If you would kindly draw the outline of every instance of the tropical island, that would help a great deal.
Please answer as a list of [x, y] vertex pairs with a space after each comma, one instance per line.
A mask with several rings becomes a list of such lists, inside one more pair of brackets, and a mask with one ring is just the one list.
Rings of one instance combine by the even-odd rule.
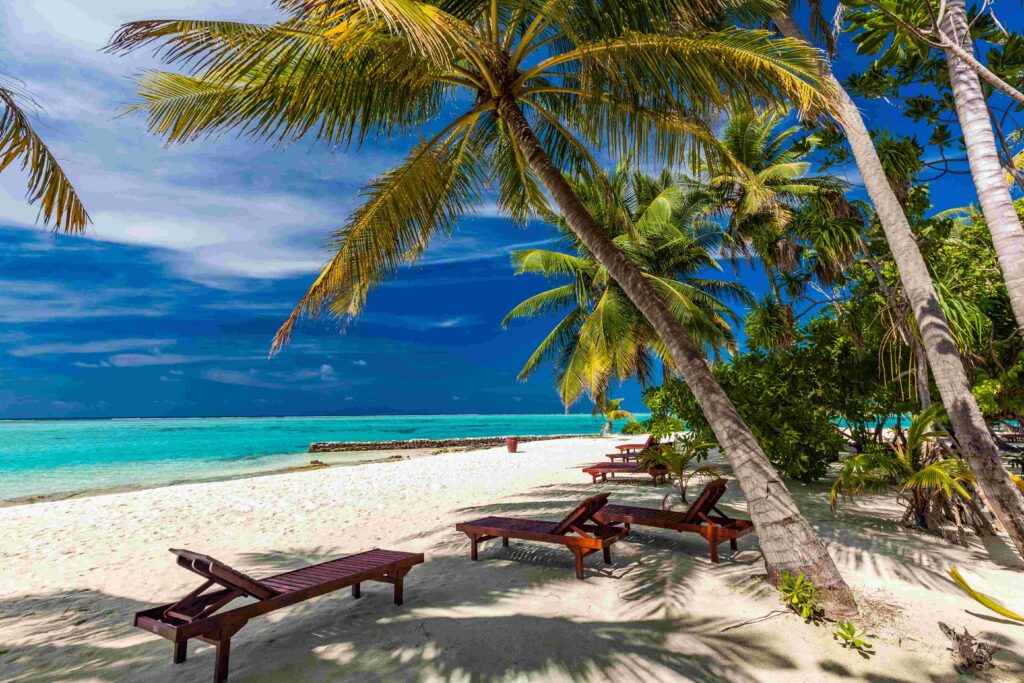
[[[120, 336], [37, 340], [42, 324], [113, 316], [64, 292], [58, 315], [14, 286], [4, 295], [13, 388], [0, 463], [0, 504], [0, 679], [12, 680], [370, 680], [1017, 681], [1024, 678], [1024, 232], [1024, 11], [964, 0], [819, 2], [276, 0], [267, 22], [133, 16], [112, 33], [99, 59], [134, 65], [132, 100], [112, 126], [135, 126], [168, 157], [231, 139], [246, 151], [313, 144], [346, 161], [370, 148], [388, 160], [352, 197], [347, 218], [328, 236], [317, 272], [300, 269], [303, 293], [271, 315], [209, 322], [220, 349], [188, 355], [136, 323]], [[387, 363], [412, 354], [414, 371], [348, 381], [369, 362], [340, 355], [375, 305], [473, 228], [486, 210], [533, 237], [504, 244], [472, 279], [445, 257], [434, 263], [460, 302], [489, 277], [505, 277], [508, 290], [488, 326], [529, 341], [486, 361], [514, 364], [517, 375], [486, 374], [484, 360], [431, 367], [435, 346], [397, 346], [380, 352]], [[66, 160], [49, 148], [32, 83], [14, 71], [0, 81], [0, 172], [20, 185], [61, 251], [120, 223], [88, 207], [118, 190], [93, 184], [104, 164]], [[245, 413], [251, 417], [186, 418], [137, 399], [136, 420], [42, 422], [25, 418], [100, 417], [63, 400], [22, 400], [28, 391], [101, 386], [100, 374], [64, 375], [34, 359], [72, 355], [78, 372], [167, 367], [149, 378], [197, 395], [224, 384], [261, 401], [310, 395], [325, 413]], [[400, 414], [404, 393], [502, 395], [518, 383], [543, 389], [567, 414]], [[319, 366], [215, 367], [240, 329], [265, 332], [269, 365], [303, 353]], [[425, 321], [412, 315], [437, 302], [414, 285], [389, 323], [419, 336], [459, 327], [464, 316]], [[338, 389], [371, 385], [390, 402], [377, 417], [340, 409]], [[222, 243], [191, 282], [236, 293], [213, 270], [244, 252], [243, 241]], [[153, 288], [124, 287], [138, 318], [157, 317]], [[299, 179], [329, 183], [331, 166], [318, 166]], [[215, 315], [250, 310], [231, 297]], [[132, 224], [132, 240], [155, 235]]]

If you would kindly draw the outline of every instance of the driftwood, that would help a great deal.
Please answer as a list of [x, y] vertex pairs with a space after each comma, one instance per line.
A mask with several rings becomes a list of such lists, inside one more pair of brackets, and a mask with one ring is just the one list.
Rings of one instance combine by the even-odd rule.
[[973, 670], [982, 671], [993, 667], [992, 658], [997, 649], [996, 645], [978, 640], [971, 635], [964, 629], [962, 634], [939, 621], [939, 628], [951, 641], [950, 649], [956, 670], [962, 672]]

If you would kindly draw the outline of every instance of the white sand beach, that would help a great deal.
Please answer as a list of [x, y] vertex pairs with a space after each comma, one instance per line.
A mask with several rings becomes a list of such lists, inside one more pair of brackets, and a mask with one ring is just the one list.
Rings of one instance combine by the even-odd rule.
[[[183, 547], [214, 556], [256, 577], [375, 547], [424, 552], [428, 560], [407, 576], [404, 606], [393, 606], [389, 586], [369, 583], [357, 602], [345, 590], [253, 620], [232, 640], [231, 681], [445, 680], [648, 681], [957, 681], [939, 620], [998, 644], [997, 667], [973, 680], [1019, 681], [1024, 677], [1024, 627], [995, 617], [962, 594], [943, 574], [955, 564], [984, 592], [1000, 597], [1010, 608], [1024, 609], [1024, 564], [1002, 539], [972, 540], [967, 548], [899, 527], [896, 502], [886, 497], [860, 499], [834, 515], [827, 508], [827, 482], [791, 488], [859, 597], [864, 625], [878, 653], [869, 659], [838, 646], [829, 624], [809, 625], [782, 609], [775, 592], [766, 584], [754, 534], [741, 539], [736, 555], [725, 544], [722, 564], [712, 565], [700, 537], [640, 528], [613, 547], [613, 564], [602, 565], [599, 554], [587, 559], [587, 580], [574, 578], [571, 555], [564, 548], [514, 541], [509, 550], [494, 542], [483, 546], [480, 562], [470, 562], [467, 538], [453, 529], [456, 522], [491, 514], [557, 519], [583, 497], [609, 490], [614, 501], [657, 506], [670, 488], [611, 483], [594, 486], [578, 467], [600, 460], [620, 439], [571, 439], [524, 444], [514, 456], [499, 448], [398, 461], [170, 487], [0, 509], [0, 681], [194, 681], [212, 678], [212, 646], [193, 643], [186, 664], [171, 665], [171, 643], [131, 627], [134, 611], [179, 598], [198, 585], [198, 578], [176, 566], [168, 547]], [[736, 485], [731, 486], [723, 508], [742, 517], [745, 505]], [[723, 630], [768, 614], [767, 620]]]

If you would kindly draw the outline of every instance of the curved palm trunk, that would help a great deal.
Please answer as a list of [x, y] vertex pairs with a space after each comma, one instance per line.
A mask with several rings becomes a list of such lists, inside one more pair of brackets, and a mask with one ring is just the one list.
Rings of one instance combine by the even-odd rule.
[[509, 127], [512, 136], [523, 151], [531, 168], [552, 197], [573, 231], [608, 271], [663, 339], [683, 377], [699, 402], [734, 471], [749, 506], [750, 513], [757, 530], [769, 578], [774, 583], [778, 582], [783, 571], [804, 574], [826, 594], [826, 610], [835, 617], [856, 615], [857, 611], [854, 597], [819, 538], [798, 509], [790, 494], [730, 400], [715, 379], [701, 351], [685, 332], [641, 273], [602, 231], [544, 150], [515, 101], [505, 97], [498, 103], [498, 111]]
[[[1024, 556], [1024, 498], [1013, 484], [1002, 462], [974, 396], [950, 329], [944, 315], [928, 271], [902, 207], [889, 184], [869, 133], [855, 104], [829, 70], [825, 75], [839, 94], [838, 114], [866, 188], [876, 210], [916, 318], [934, 380], [953, 426], [964, 458], [993, 513], [1005, 529], [1020, 553]], [[774, 22], [784, 36], [808, 41], [789, 13], [772, 16]]]
[[[988, 108], [977, 73], [951, 49], [946, 49], [946, 57], [956, 111], [964, 138], [971, 173], [1009, 294], [1018, 328], [1024, 333], [1024, 232], [1011, 197], [1000, 160]], [[973, 46], [970, 40], [964, 0], [949, 0], [943, 23], [943, 31], [960, 44], [969, 54], [973, 54]]]

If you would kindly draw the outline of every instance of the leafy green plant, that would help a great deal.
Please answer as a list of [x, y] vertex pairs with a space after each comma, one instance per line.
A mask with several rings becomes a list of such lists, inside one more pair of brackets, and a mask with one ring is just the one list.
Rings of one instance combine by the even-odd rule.
[[962, 460], [935, 446], [935, 438], [946, 434], [936, 427], [946, 415], [942, 405], [935, 404], [914, 417], [903, 442], [892, 444], [872, 444], [864, 452], [846, 459], [830, 493], [830, 504], [834, 510], [840, 498], [894, 490], [907, 507], [904, 521], [926, 529], [931, 528], [928, 516], [944, 515], [944, 508], [957, 500], [969, 501], [970, 497], [966, 487], [972, 480], [971, 474]]
[[705, 432], [689, 431], [678, 435], [672, 444], [663, 444], [645, 450], [638, 460], [640, 468], [648, 468], [664, 464], [676, 480], [682, 502], [687, 503], [687, 487], [692, 479], [707, 480], [720, 478], [724, 475], [720, 469], [712, 465], [700, 465], [689, 471], [691, 464], [695, 465], [708, 457], [708, 451], [717, 445]]
[[820, 620], [822, 609], [817, 600], [818, 589], [802, 572], [795, 578], [787, 571], [783, 571], [778, 589], [781, 595], [783, 603], [792, 609], [808, 622]]
[[634, 419], [626, 422], [620, 430], [622, 434], [627, 435], [646, 434], [648, 431], [644, 424]]
[[1024, 617], [1008, 609], [992, 598], [974, 590], [970, 586], [955, 567], [952, 567], [946, 572], [960, 588], [970, 597], [988, 609], [1008, 619], [1024, 623]]
[[872, 643], [866, 642], [863, 638], [867, 635], [865, 630], [859, 631], [850, 621], [837, 623], [837, 628], [833, 633], [833, 638], [842, 641], [842, 647], [855, 650], [865, 657], [875, 654]]

